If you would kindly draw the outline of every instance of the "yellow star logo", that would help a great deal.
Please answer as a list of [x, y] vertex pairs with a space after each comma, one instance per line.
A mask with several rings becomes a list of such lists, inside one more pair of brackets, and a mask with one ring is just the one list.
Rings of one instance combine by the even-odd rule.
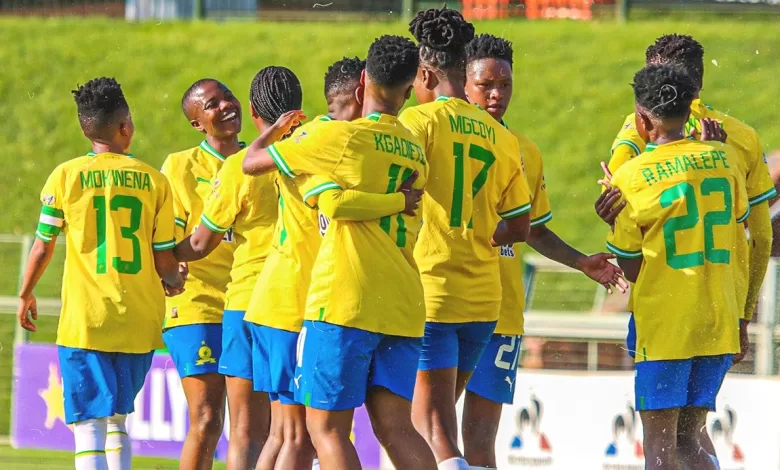
[[58, 419], [65, 425], [64, 398], [63, 389], [61, 379], [56, 364], [50, 362], [49, 369], [48, 385], [46, 389], [39, 390], [38, 394], [45, 402], [47, 410], [47, 415], [45, 423], [46, 429], [52, 429]]

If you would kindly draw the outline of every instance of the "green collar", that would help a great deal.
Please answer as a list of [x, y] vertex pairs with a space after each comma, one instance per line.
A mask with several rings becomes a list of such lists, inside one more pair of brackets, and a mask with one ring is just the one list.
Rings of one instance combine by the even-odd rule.
[[435, 101], [437, 102], [442, 101], [446, 101], [450, 99], [450, 97], [444, 95], [440, 95], [442, 96], [437, 97]]
[[[225, 161], [227, 158], [215, 149], [204, 139], [199, 146], [201, 149], [215, 157], [221, 161]], [[238, 142], [241, 149], [246, 148], [246, 144], [243, 142]]]
[[[90, 157], [94, 157], [99, 155], [92, 151], [91, 151], [86, 154], [86, 155]], [[129, 153], [127, 154], [121, 154], [125, 156], [126, 156], [130, 158], [134, 158], [134, 155]], [[112, 153], [110, 152], [105, 152], [108, 153]]]
[[381, 116], [381, 113], [379, 112], [373, 112], [364, 117], [372, 121], [378, 122]]

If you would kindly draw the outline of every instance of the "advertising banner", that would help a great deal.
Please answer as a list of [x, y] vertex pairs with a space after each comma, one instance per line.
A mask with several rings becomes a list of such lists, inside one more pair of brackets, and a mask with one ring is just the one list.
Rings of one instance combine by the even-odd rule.
[[[62, 382], [56, 346], [48, 344], [25, 344], [16, 346], [14, 353], [14, 377], [13, 416], [11, 434], [12, 445], [17, 448], [32, 448], [73, 451], [74, 445], [73, 433], [64, 421], [64, 412]], [[144, 385], [135, 402], [135, 412], [128, 417], [128, 431], [132, 440], [134, 455], [143, 456], [178, 458], [189, 426], [187, 405], [176, 368], [167, 354], [156, 353]], [[353, 440], [364, 468], [379, 468], [381, 455], [379, 445], [373, 433], [365, 407], [356, 411], [353, 426]], [[227, 422], [216, 452], [217, 458], [225, 460], [229, 437], [229, 422]]]

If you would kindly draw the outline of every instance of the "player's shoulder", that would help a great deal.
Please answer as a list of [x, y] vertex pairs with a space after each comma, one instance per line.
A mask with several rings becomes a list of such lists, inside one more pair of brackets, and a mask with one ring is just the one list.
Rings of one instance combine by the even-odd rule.
[[757, 135], [757, 133], [754, 128], [741, 120], [725, 112], [719, 110], [708, 105], [704, 104], [702, 105], [705, 109], [705, 116], [712, 119], [719, 121], [723, 124], [725, 130], [729, 133], [734, 132], [750, 136]]
[[511, 133], [516, 139], [521, 152], [522, 153], [532, 154], [536, 156], [541, 156], [541, 153], [537, 144], [531, 138], [524, 134], [514, 129], [509, 129]]
[[94, 157], [87, 155], [82, 155], [63, 162], [59, 164], [52, 170], [51, 174], [66, 174], [71, 172], [75, 170], [80, 171], [84, 167], [89, 165], [92, 161]]
[[202, 151], [200, 145], [180, 151], [171, 153], [165, 158], [162, 167], [162, 172], [168, 174], [169, 172], [171, 176], [178, 176], [182, 174], [178, 172], [187, 172], [195, 163], [201, 157]]

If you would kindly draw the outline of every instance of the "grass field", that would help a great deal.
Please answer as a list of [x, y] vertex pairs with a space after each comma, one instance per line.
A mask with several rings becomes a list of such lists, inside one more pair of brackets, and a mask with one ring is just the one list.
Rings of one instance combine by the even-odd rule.
[[[304, 108], [312, 116], [325, 110], [321, 81], [328, 64], [344, 55], [364, 55], [370, 40], [383, 33], [406, 33], [401, 23], [322, 24], [316, 23], [211, 23], [133, 24], [103, 20], [60, 20], [0, 19], [0, 60], [7, 65], [0, 79], [0, 123], [0, 138], [5, 156], [0, 162], [1, 204], [8, 208], [0, 222], [0, 232], [32, 232], [38, 210], [37, 197], [46, 175], [59, 163], [85, 151], [89, 143], [80, 134], [69, 89], [99, 74], [118, 77], [130, 101], [137, 129], [133, 152], [140, 158], [158, 166], [168, 153], [196, 145], [201, 138], [183, 118], [179, 105], [181, 94], [193, 80], [209, 75], [223, 80], [246, 102], [250, 80], [258, 69], [276, 63], [293, 68], [304, 84]], [[709, 104], [740, 117], [758, 129], [767, 148], [780, 147], [780, 121], [775, 119], [780, 91], [780, 48], [770, 31], [777, 24], [756, 22], [741, 23], [710, 20], [701, 23], [643, 22], [621, 26], [613, 23], [535, 22], [478, 22], [477, 31], [501, 34], [515, 42], [515, 97], [507, 122], [536, 140], [545, 156], [546, 174], [555, 214], [551, 227], [578, 245], [590, 250], [601, 249], [604, 233], [590, 209], [598, 191], [599, 161], [608, 157], [609, 146], [625, 115], [632, 110], [630, 83], [634, 72], [641, 67], [646, 46], [662, 32], [683, 32], [695, 35], [706, 47], [708, 65], [703, 96]], [[256, 135], [246, 118], [243, 139], [250, 140]]]
[[[0, 446], [0, 467], [4, 470], [33, 470], [43, 468], [50, 470], [65, 470], [73, 468], [73, 457], [71, 453], [45, 451], [45, 456], [40, 450], [15, 450], [8, 446]], [[133, 470], [175, 470], [179, 468], [177, 461], [169, 459], [135, 458], [133, 462]], [[220, 462], [214, 465], [214, 470], [222, 470], [226, 467]]]

